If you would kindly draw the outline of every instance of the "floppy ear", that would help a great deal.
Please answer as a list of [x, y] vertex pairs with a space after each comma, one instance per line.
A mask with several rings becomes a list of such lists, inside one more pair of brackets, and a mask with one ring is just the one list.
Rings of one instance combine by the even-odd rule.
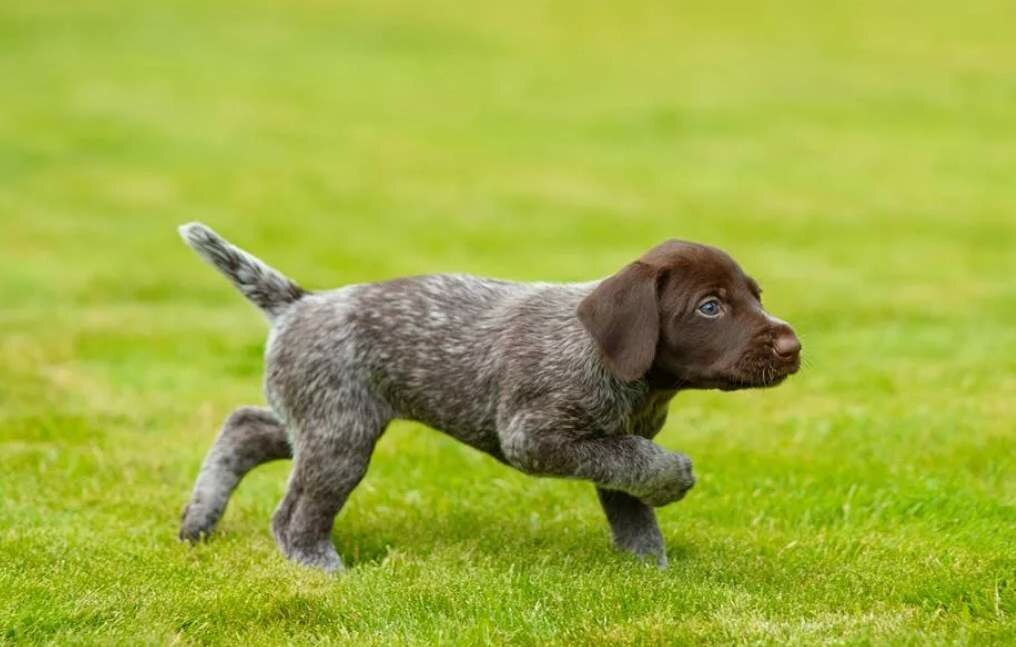
[[659, 317], [657, 287], [657, 271], [646, 263], [634, 262], [605, 280], [580, 302], [577, 312], [579, 319], [597, 343], [607, 366], [615, 376], [625, 381], [631, 381], [641, 378], [649, 369], [654, 359], [659, 336]]

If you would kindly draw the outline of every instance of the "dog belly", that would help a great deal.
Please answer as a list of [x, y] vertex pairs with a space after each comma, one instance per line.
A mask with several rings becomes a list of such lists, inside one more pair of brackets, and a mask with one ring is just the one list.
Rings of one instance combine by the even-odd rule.
[[442, 401], [433, 399], [429, 393], [408, 393], [404, 391], [395, 390], [387, 394], [386, 399], [395, 410], [397, 418], [418, 422], [450, 436], [503, 462], [504, 458], [496, 431], [495, 420], [496, 404], [484, 402], [482, 398], [475, 397], [476, 391], [470, 390], [461, 397], [448, 397]]
[[423, 420], [418, 420], [422, 423], [456, 439], [463, 443], [489, 455], [501, 462], [506, 462], [498, 437], [493, 428], [480, 430], [474, 429], [465, 429], [435, 425]]

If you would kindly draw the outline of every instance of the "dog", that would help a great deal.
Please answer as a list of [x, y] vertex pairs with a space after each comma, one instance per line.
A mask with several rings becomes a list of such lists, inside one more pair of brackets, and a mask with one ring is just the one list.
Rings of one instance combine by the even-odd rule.
[[791, 326], [762, 309], [760, 287], [721, 249], [677, 240], [663, 242], [604, 280], [576, 284], [520, 283], [456, 274], [425, 275], [311, 293], [198, 222], [180, 227], [182, 239], [266, 314], [270, 327], [266, 349], [264, 385], [269, 408], [243, 406], [229, 415], [203, 464], [183, 516], [180, 537], [192, 542], [206, 537], [218, 522], [236, 485], [254, 466], [277, 459], [295, 459], [287, 490], [272, 519], [271, 530], [285, 557], [331, 573], [344, 567], [330, 538], [335, 517], [366, 471], [376, 442], [392, 419], [410, 419], [434, 427], [526, 474], [587, 480], [594, 484], [617, 548], [666, 567], [665, 545], [653, 509], [682, 499], [695, 483], [691, 459], [651, 441], [664, 425], [670, 401], [679, 390], [760, 388], [777, 385], [800, 368], [801, 345]]

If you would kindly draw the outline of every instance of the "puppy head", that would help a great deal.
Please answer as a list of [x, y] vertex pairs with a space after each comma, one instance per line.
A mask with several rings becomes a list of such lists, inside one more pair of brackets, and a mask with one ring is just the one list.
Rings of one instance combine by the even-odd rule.
[[801, 345], [790, 325], [769, 315], [762, 307], [760, 287], [727, 254], [713, 247], [680, 241], [668, 241], [650, 250], [639, 259], [603, 281], [579, 304], [578, 317], [599, 346], [607, 368], [618, 378], [627, 382], [645, 377], [676, 388], [714, 388], [729, 390], [776, 385], [799, 369]]

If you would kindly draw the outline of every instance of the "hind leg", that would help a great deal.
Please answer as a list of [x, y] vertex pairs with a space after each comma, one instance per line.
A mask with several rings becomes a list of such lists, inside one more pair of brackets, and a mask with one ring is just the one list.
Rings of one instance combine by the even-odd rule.
[[245, 475], [260, 464], [274, 460], [291, 458], [292, 454], [285, 428], [272, 412], [265, 408], [246, 406], [237, 409], [227, 418], [216, 440], [205, 459], [194, 487], [192, 496], [184, 511], [179, 535], [181, 539], [194, 542], [208, 535], [222, 516], [232, 492]]
[[281, 551], [291, 560], [330, 572], [341, 570], [343, 566], [331, 540], [331, 533], [335, 517], [365, 474], [375, 445], [388, 422], [377, 411], [364, 409], [357, 412], [347, 411], [329, 417], [298, 424], [299, 432], [296, 436], [296, 457], [287, 492], [273, 517], [272, 530]]

